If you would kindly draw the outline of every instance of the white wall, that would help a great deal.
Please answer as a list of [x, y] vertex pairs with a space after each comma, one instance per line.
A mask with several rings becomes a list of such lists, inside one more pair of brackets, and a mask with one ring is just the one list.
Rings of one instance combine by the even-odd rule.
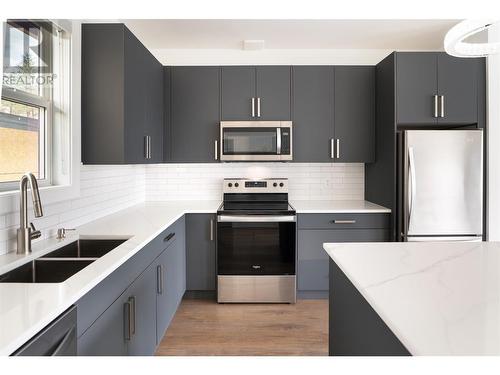
[[[140, 165], [134, 166], [126, 165], [124, 166], [81, 166], [80, 197], [56, 203], [43, 205], [44, 216], [40, 218], [33, 218], [33, 211], [29, 209], [29, 218], [42, 233], [41, 239], [55, 236], [58, 227], [73, 228], [143, 201], [145, 197], [145, 166]], [[0, 254], [16, 250], [16, 235], [19, 224], [19, 210], [14, 211], [0, 215]]]
[[[487, 69], [488, 73], [488, 164], [488, 239], [491, 241], [500, 241], [500, 154], [499, 150], [500, 142], [500, 54], [492, 56], [488, 57]], [[489, 30], [489, 40], [500, 42], [500, 25], [498, 24]]]

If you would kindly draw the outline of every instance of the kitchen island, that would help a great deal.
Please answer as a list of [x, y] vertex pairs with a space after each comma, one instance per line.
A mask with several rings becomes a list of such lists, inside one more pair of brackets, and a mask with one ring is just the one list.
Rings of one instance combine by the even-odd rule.
[[330, 355], [500, 355], [500, 242], [458, 242], [412, 243], [325, 243], [324, 248], [330, 257]]

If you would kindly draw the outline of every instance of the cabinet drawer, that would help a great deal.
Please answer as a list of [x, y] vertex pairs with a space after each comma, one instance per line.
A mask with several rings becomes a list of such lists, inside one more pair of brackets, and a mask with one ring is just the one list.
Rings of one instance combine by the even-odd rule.
[[340, 214], [298, 214], [298, 228], [301, 229], [385, 229], [390, 227], [390, 214], [381, 213], [371, 214], [357, 214], [342, 213]]

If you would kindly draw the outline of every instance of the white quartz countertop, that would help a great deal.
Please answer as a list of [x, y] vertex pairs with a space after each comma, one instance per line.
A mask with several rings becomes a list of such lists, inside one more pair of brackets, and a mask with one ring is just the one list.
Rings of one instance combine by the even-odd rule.
[[13, 253], [0, 256], [0, 275], [12, 269], [75, 240], [79, 237], [88, 238], [127, 238], [130, 239], [62, 283], [29, 284], [23, 283], [0, 283], [0, 355], [8, 355], [12, 353], [83, 296], [117, 268], [141, 249], [185, 213], [215, 213], [221, 201], [178, 201], [176, 202], [149, 202], [136, 205], [77, 228], [76, 234], [70, 235], [64, 240], [50, 239], [34, 243], [32, 255], [24, 256]]
[[500, 242], [436, 242], [432, 243], [325, 243], [324, 248], [330, 256], [398, 338], [413, 355], [500, 355]]
[[[17, 349], [84, 295], [169, 226], [186, 213], [215, 213], [220, 205], [220, 201], [172, 201], [168, 202], [147, 202], [136, 205], [77, 228], [77, 232], [69, 232], [66, 239], [61, 241], [53, 238], [33, 243], [33, 252], [28, 255], [19, 255], [12, 253], [0, 256], [0, 275], [65, 245], [79, 238], [122, 238], [128, 240], [62, 283], [31, 284], [23, 283], [0, 283], [0, 355], [9, 355]], [[292, 201], [291, 203], [298, 213], [375, 212], [389, 212], [391, 211], [366, 201]]]
[[382, 206], [363, 200], [292, 200], [290, 203], [295, 209], [297, 213], [390, 213], [391, 210]]

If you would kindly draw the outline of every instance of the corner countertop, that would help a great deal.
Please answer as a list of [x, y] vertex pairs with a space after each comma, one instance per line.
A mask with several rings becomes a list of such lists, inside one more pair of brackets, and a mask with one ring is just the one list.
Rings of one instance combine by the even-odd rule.
[[363, 200], [292, 200], [290, 203], [295, 209], [297, 213], [390, 213], [391, 210], [382, 206]]
[[500, 242], [410, 242], [403, 243], [325, 243], [324, 249], [398, 338], [413, 355], [500, 355]]
[[10, 355], [27, 341], [78, 300], [163, 231], [186, 213], [215, 213], [221, 201], [177, 201], [175, 202], [148, 202], [136, 205], [79, 227], [76, 234], [70, 235], [64, 240], [60, 241], [53, 238], [33, 243], [33, 253], [26, 256], [13, 253], [0, 256], [0, 274], [41, 256], [79, 238], [128, 238], [128, 240], [62, 283], [43, 283], [37, 284], [15, 283], [0, 283], [0, 355]]
[[[67, 238], [61, 241], [54, 238], [33, 242], [33, 252], [28, 255], [19, 255], [12, 253], [0, 256], [0, 275], [65, 245], [79, 238], [122, 238], [128, 240], [62, 283], [29, 284], [23, 283], [0, 283], [0, 355], [7, 355], [11, 354], [94, 287], [168, 227], [186, 213], [216, 213], [221, 201], [167, 201], [165, 202], [147, 202], [141, 203], [96, 220], [77, 228], [76, 233], [68, 234]], [[377, 212], [391, 212], [384, 208], [365, 201], [295, 201], [291, 202], [298, 213]]]

